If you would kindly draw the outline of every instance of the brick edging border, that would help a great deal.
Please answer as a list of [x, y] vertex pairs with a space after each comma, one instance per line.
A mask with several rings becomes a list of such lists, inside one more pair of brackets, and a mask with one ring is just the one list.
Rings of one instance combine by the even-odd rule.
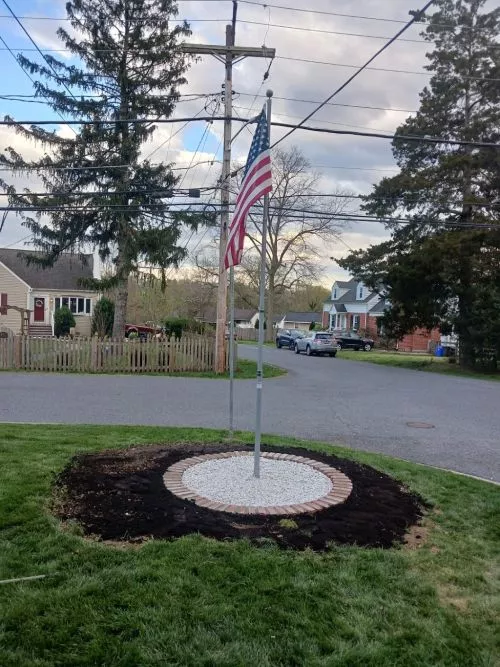
[[179, 498], [192, 501], [198, 506], [213, 510], [237, 514], [268, 515], [291, 515], [305, 513], [313, 513], [330, 507], [345, 502], [351, 493], [353, 486], [351, 480], [343, 473], [335, 468], [318, 461], [295, 455], [270, 452], [262, 452], [261, 457], [271, 459], [299, 463], [313, 468], [328, 477], [332, 483], [332, 489], [327, 495], [306, 503], [277, 506], [276, 505], [263, 507], [234, 505], [211, 500], [197, 494], [183, 483], [183, 474], [188, 468], [208, 460], [223, 459], [239, 456], [251, 456], [251, 453], [244, 451], [235, 451], [201, 455], [181, 460], [169, 467], [163, 477], [166, 488]]

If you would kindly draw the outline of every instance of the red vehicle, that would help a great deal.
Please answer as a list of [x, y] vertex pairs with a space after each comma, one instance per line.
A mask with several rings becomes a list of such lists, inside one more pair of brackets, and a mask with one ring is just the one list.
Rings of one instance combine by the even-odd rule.
[[157, 335], [162, 333], [162, 328], [156, 325], [145, 325], [125, 324], [125, 337], [128, 338], [132, 333], [136, 334], [141, 339], [146, 339]]

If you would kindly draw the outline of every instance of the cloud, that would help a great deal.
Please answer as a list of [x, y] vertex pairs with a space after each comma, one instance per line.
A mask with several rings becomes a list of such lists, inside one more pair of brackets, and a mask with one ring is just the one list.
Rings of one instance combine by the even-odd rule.
[[[251, 46], [265, 45], [276, 48], [277, 59], [271, 65], [269, 80], [262, 81], [269, 64], [265, 59], [247, 58], [234, 66], [233, 79], [235, 112], [245, 118], [255, 115], [264, 102], [266, 88], [274, 89], [273, 118], [295, 123], [314, 109], [314, 104], [299, 100], [324, 100], [354, 72], [354, 68], [287, 60], [291, 58], [356, 66], [368, 59], [385, 41], [377, 39], [278, 28], [268, 24], [290, 25], [309, 29], [391, 37], [403, 24], [266, 8], [239, 2], [236, 44]], [[428, 80], [428, 74], [406, 74], [389, 71], [366, 70], [332, 101], [340, 106], [326, 106], [308, 121], [310, 125], [338, 129], [374, 128], [391, 134], [407, 117], [408, 111], [391, 111], [386, 109], [414, 110], [418, 108], [420, 91]], [[396, 172], [388, 140], [295, 131], [282, 147], [298, 146], [321, 174], [321, 185], [327, 192], [343, 189], [365, 194], [381, 178]], [[159, 125], [152, 139], [144, 148], [144, 155], [155, 151], [151, 160], [174, 162], [176, 167], [198, 165], [185, 174], [183, 187], [213, 185], [220, 172], [218, 145], [222, 137], [222, 123], [216, 123], [207, 130], [207, 139], [195, 156], [192, 127], [200, 139], [207, 123], [193, 123], [183, 131], [176, 125]], [[187, 1], [179, 3], [179, 15], [184, 18], [211, 19], [193, 23], [192, 42], [224, 44], [225, 21], [217, 22], [212, 19], [231, 19], [231, 3]], [[384, 17], [402, 21], [408, 20], [410, 10], [415, 9], [413, 0], [359, 0], [354, 4], [349, 0], [315, 0], [314, 8], [321, 11]], [[399, 41], [395, 43], [372, 64], [374, 68], [423, 72], [428, 43]], [[205, 55], [192, 64], [187, 74], [188, 83], [180, 93], [221, 93], [224, 76], [224, 66], [213, 57]], [[375, 223], [360, 223], [344, 234], [344, 239], [352, 248], [361, 248], [385, 238], [385, 230]], [[39, 21], [28, 24], [38, 44], [47, 48], [57, 48], [54, 39], [57, 23]], [[241, 163], [246, 159], [252, 134], [244, 129], [233, 143], [233, 163]], [[175, 111], [175, 117], [188, 117], [204, 113], [205, 99], [180, 102]], [[30, 0], [40, 14], [64, 15], [64, 5], [62, 0]], [[405, 39], [419, 40], [419, 25], [405, 33]], [[304, 8], [303, 0], [287, 0], [286, 5]], [[287, 131], [273, 127], [273, 140], [280, 138]], [[347, 252], [347, 248], [340, 244], [331, 254]], [[233, 125], [233, 134], [241, 127], [236, 121]], [[0, 134], [0, 141], [7, 141], [5, 132]], [[244, 21], [253, 21], [265, 25], [252, 25]], [[196, 243], [199, 238], [195, 235], [191, 242]], [[18, 43], [22, 36], [16, 33]]]

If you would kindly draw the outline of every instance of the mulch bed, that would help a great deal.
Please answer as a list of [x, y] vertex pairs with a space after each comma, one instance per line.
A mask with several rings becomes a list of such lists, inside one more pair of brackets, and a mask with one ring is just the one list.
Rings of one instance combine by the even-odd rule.
[[271, 539], [282, 548], [325, 550], [330, 543], [387, 548], [402, 542], [408, 529], [422, 518], [425, 504], [421, 498], [405, 489], [394, 479], [370, 467], [349, 460], [304, 449], [272, 447], [268, 450], [305, 456], [326, 463], [344, 472], [353, 482], [353, 491], [345, 503], [315, 513], [295, 515], [285, 522], [283, 516], [238, 515], [209, 510], [177, 497], [164, 487], [163, 475], [168, 467], [181, 459], [196, 455], [227, 451], [246, 450], [251, 448], [219, 445], [178, 444], [173, 446], [149, 445], [76, 456], [56, 479], [56, 499], [53, 510], [64, 521], [76, 521], [87, 535], [110, 541], [139, 542], [149, 538], [171, 539], [195, 533], [220, 540], [247, 538], [256, 543]]

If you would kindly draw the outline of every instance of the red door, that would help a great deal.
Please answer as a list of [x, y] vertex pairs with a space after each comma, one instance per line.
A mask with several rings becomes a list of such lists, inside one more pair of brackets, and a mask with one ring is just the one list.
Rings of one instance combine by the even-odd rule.
[[34, 322], [45, 322], [45, 298], [36, 297], [34, 303]]

